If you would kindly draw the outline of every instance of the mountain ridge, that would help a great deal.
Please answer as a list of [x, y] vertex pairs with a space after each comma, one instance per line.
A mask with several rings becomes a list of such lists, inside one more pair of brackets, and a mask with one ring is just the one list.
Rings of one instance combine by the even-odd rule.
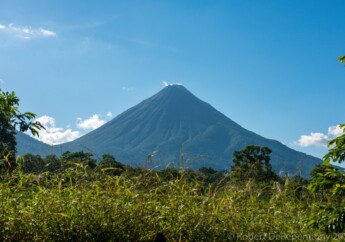
[[233, 152], [251, 144], [270, 147], [273, 151], [271, 155], [273, 168], [277, 171], [284, 170], [290, 173], [297, 173], [299, 166], [301, 174], [307, 176], [315, 164], [320, 164], [321, 160], [290, 148], [275, 140], [265, 138], [244, 128], [217, 110], [212, 106], [196, 97], [182, 85], [169, 85], [151, 97], [130, 108], [97, 129], [71, 142], [54, 146], [54, 153], [59, 154], [64, 151], [86, 150], [100, 156], [104, 153], [112, 153], [119, 161], [133, 165], [147, 165], [147, 158], [150, 154], [155, 153], [153, 162], [150, 166], [159, 165], [163, 168], [169, 163], [174, 161], [176, 166], [183, 154], [185, 163], [191, 168], [198, 168], [202, 166], [209, 166], [219, 170], [230, 168]]

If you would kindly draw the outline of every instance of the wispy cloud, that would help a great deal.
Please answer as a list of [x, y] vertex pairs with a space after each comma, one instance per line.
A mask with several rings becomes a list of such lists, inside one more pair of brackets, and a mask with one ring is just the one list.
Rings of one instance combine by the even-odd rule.
[[301, 135], [299, 139], [293, 143], [295, 144], [302, 147], [319, 146], [323, 147], [327, 147], [327, 142], [328, 144], [329, 140], [340, 136], [343, 135], [343, 130], [339, 125], [335, 125], [328, 128], [328, 133], [326, 134], [319, 132], [311, 132], [310, 135]]
[[113, 116], [112, 112], [109, 112], [105, 115], [108, 117], [113, 117]]
[[34, 137], [37, 139], [43, 142], [51, 145], [55, 145], [75, 140], [77, 138], [81, 135], [79, 131], [74, 131], [69, 128], [65, 129], [56, 127], [55, 119], [51, 117], [47, 116], [42, 116], [36, 119], [36, 121], [39, 121], [45, 128], [46, 129], [42, 129], [39, 133], [39, 137]]
[[37, 28], [34, 28], [30, 26], [19, 26], [12, 23], [11, 23], [7, 25], [0, 24], [0, 33], [6, 33], [17, 38], [25, 39], [28, 40], [36, 38], [48, 38], [57, 37], [57, 33], [51, 30], [46, 29], [41, 27]]
[[41, 33], [43, 37], [55, 37], [58, 35], [54, 32], [49, 30], [44, 29], [40, 29], [40, 33]]
[[164, 87], [171, 86], [183, 86], [183, 84], [181, 83], [168, 83], [167, 81], [163, 81], [162, 83]]
[[123, 86], [122, 89], [124, 91], [132, 91], [135, 89], [133, 87], [129, 87]]
[[77, 127], [84, 130], [93, 130], [101, 126], [106, 123], [106, 121], [101, 119], [100, 120], [100, 115], [96, 114], [85, 120], [81, 119], [83, 118], [78, 118], [77, 121]]

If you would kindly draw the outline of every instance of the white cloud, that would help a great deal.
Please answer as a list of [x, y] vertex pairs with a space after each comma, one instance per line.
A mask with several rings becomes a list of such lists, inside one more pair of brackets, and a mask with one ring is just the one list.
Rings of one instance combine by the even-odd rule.
[[42, 116], [36, 119], [36, 121], [38, 121], [47, 129], [43, 129], [39, 131], [39, 137], [34, 137], [37, 139], [43, 142], [51, 145], [55, 145], [67, 142], [72, 141], [79, 137], [80, 135], [79, 131], [72, 131], [70, 128], [66, 129], [56, 127], [55, 120], [54, 118], [47, 116]]
[[312, 133], [309, 135], [302, 135], [298, 141], [297, 140], [296, 144], [302, 147], [317, 146], [326, 146], [328, 141], [328, 136], [324, 135], [326, 134], [318, 133]]
[[169, 83], [166, 81], [164, 81], [162, 82], [164, 87], [171, 86], [183, 86], [183, 84], [181, 83]]
[[332, 126], [328, 128], [328, 133], [330, 136], [337, 137], [341, 136], [343, 133], [343, 128], [342, 128], [338, 125], [334, 126]]
[[329, 140], [340, 136], [343, 135], [343, 130], [339, 125], [335, 125], [328, 128], [328, 134], [320, 133], [321, 132], [313, 133], [313, 132], [309, 135], [302, 135], [299, 139], [298, 141], [294, 142], [295, 144], [300, 146], [303, 147], [316, 146], [320, 146], [327, 147], [327, 142], [328, 144]]
[[[44, 115], [40, 117], [35, 120], [41, 123], [45, 128], [39, 131], [39, 137], [33, 137], [39, 140], [50, 145], [56, 145], [75, 140], [81, 136], [81, 131], [75, 130], [74, 132], [69, 125], [65, 128], [56, 127], [56, 123], [54, 118], [49, 116]], [[94, 130], [107, 122], [105, 120], [101, 120], [100, 115], [96, 114], [89, 118], [84, 120], [80, 118], [77, 118], [77, 127], [82, 130]], [[106, 117], [112, 117], [112, 113], [108, 112]]]
[[107, 122], [105, 121], [100, 119], [100, 116], [97, 114], [96, 114], [87, 119], [84, 120], [80, 118], [77, 119], [77, 127], [84, 130], [93, 130], [101, 126]]
[[5, 25], [0, 24], [0, 31], [3, 32], [7, 33], [16, 37], [29, 40], [35, 38], [46, 38], [57, 37], [57, 34], [51, 30], [49, 30], [42, 28], [33, 28], [30, 26], [18, 26], [12, 23], [11, 24]]
[[40, 33], [41, 33], [43, 37], [56, 37], [57, 35], [55, 32], [41, 28], [40, 29]]

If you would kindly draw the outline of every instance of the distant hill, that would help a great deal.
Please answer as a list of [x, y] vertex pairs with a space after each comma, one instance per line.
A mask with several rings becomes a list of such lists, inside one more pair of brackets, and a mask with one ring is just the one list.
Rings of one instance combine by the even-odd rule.
[[[103, 153], [111, 153], [121, 162], [133, 165], [140, 165], [159, 166], [163, 168], [168, 164], [178, 166], [180, 161], [183, 160], [183, 165], [192, 168], [198, 168], [204, 166], [208, 166], [218, 169], [229, 169], [234, 151], [242, 149], [251, 144], [270, 147], [273, 151], [271, 155], [273, 168], [278, 172], [283, 171], [293, 173], [299, 172], [306, 177], [315, 165], [321, 163], [320, 159], [311, 156], [294, 150], [277, 141], [268, 139], [243, 128], [208, 104], [196, 97], [181, 85], [171, 85], [166, 87], [158, 93], [126, 111], [99, 128], [73, 141], [54, 147], [54, 152], [59, 153], [67, 151], [87, 150], [100, 157]], [[43, 154], [47, 149], [42, 146], [43, 153], [39, 148], [32, 149], [33, 153]], [[154, 153], [154, 156], [148, 159], [149, 155]]]
[[18, 143], [17, 147], [18, 151], [18, 154], [24, 154], [28, 153], [39, 154], [43, 156], [45, 156], [50, 153], [52, 153], [52, 151], [53, 147], [35, 139], [23, 133], [18, 133], [16, 139], [17, 137], [17, 143]]

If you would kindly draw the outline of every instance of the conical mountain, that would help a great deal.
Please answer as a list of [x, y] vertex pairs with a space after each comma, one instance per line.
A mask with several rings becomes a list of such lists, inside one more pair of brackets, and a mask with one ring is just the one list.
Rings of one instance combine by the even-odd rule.
[[265, 138], [243, 128], [208, 104], [196, 97], [181, 85], [169, 85], [153, 96], [124, 112], [99, 128], [73, 141], [54, 147], [54, 153], [61, 153], [65, 151], [71, 151], [86, 150], [99, 157], [105, 153], [111, 153], [121, 162], [132, 165], [145, 165], [154, 166], [159, 165], [162, 169], [168, 164], [179, 166], [181, 161], [183, 166], [191, 168], [197, 168], [207, 166], [217, 169], [229, 169], [234, 151], [242, 149], [248, 145], [257, 145], [270, 147], [273, 151], [271, 155], [272, 165], [275, 170], [293, 173], [299, 172], [306, 177], [316, 164], [322, 163], [320, 159], [305, 154], [291, 149], [277, 141]]

